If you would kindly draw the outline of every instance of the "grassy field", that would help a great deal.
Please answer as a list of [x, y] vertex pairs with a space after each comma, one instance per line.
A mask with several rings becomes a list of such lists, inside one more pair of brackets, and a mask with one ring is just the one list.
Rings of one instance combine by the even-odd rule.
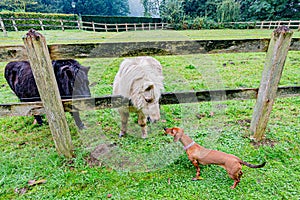
[[[47, 124], [40, 127], [32, 124], [34, 117], [14, 117], [0, 118], [0, 199], [108, 199], [189, 199], [299, 199], [300, 157], [300, 97], [277, 98], [267, 129], [265, 141], [255, 145], [250, 139], [249, 127], [255, 100], [212, 102], [195, 104], [161, 105], [161, 121], [148, 127], [149, 137], [143, 141], [134, 113], [130, 119], [128, 135], [124, 138], [118, 138], [120, 120], [116, 110], [110, 109], [81, 112], [82, 118], [89, 129], [78, 131], [70, 115], [66, 114], [70, 129], [76, 157], [72, 159], [66, 159], [56, 153], [50, 130]], [[213, 89], [259, 87], [266, 53], [239, 53], [237, 54], [220, 54], [177, 56], [155, 56], [163, 66], [165, 92]], [[48, 43], [97, 42], [108, 41], [126, 41], [191, 39], [262, 38], [271, 35], [271, 31], [245, 30], [230, 30], [212, 31], [184, 31], [176, 32], [168, 31], [125, 33], [97, 33], [76, 31], [56, 32], [45, 32]], [[234, 154], [246, 161], [255, 164], [267, 161], [266, 167], [258, 169], [243, 168], [244, 175], [239, 186], [234, 191], [229, 188], [233, 183], [223, 168], [216, 166], [201, 166], [203, 180], [195, 182], [191, 180], [195, 175], [195, 169], [189, 161], [180, 143], [174, 143], [171, 137], [163, 135], [163, 127], [178, 126], [184, 128], [186, 133], [202, 146]], [[92, 96], [110, 95], [112, 91], [112, 83], [122, 58], [108, 59], [78, 59], [83, 66], [92, 66], [89, 74]], [[280, 86], [299, 85], [300, 79], [300, 52], [289, 51]], [[0, 103], [19, 102], [1, 75], [0, 80]], [[4, 41], [0, 35], [0, 45], [9, 44], [23, 44], [18, 39], [23, 33], [8, 32], [9, 36]], [[92, 159], [90, 155], [95, 149], [102, 150], [97, 163]], [[2, 62], [0, 68], [3, 72], [6, 63]], [[202, 119], [196, 118], [197, 114], [201, 115]]]
[[[112, 32], [92, 32], [75, 30], [57, 31], [38, 31], [45, 36], [48, 44], [56, 44], [79, 43], [86, 43], [109, 42], [116, 42], [139, 41], [154, 41], [161, 40], [165, 41], [176, 40], [198, 40], [221, 39], [241, 39], [270, 38], [271, 34], [273, 30], [261, 30], [257, 29], [243, 30], [233, 30], [230, 29], [226, 30], [199, 30], [177, 31], [168, 30], [150, 31], [122, 32], [118, 33]], [[22, 37], [28, 32], [22, 31], [18, 32], [8, 32], [8, 37], [4, 37], [4, 35], [0, 33], [0, 45], [14, 45], [19, 44], [23, 45]], [[293, 38], [294, 37], [300, 38], [300, 31], [294, 30]]]

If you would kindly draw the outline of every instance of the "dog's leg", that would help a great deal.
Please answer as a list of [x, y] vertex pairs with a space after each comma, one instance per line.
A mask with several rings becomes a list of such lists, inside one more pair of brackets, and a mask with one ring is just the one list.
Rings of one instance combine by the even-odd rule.
[[145, 115], [141, 112], [139, 112], [138, 115], [138, 123], [141, 127], [142, 131], [142, 138], [147, 138], [147, 130], [146, 123], [146, 119]]
[[119, 109], [119, 111], [121, 119], [121, 130], [119, 134], [119, 137], [121, 137], [125, 135], [127, 131], [127, 126], [129, 115], [129, 111], [123, 110], [124, 109]]
[[238, 179], [234, 181], [234, 184], [229, 188], [233, 189], [237, 186], [240, 181], [239, 179]]
[[193, 160], [191, 161], [194, 166], [195, 166], [196, 170], [196, 177], [191, 180], [195, 181], [204, 179], [201, 177], [200, 176], [200, 167], [197, 160]]
[[237, 186], [240, 181], [240, 179], [243, 173], [240, 168], [238, 171], [237, 171], [233, 174], [229, 174], [230, 178], [231, 178], [234, 180], [234, 184], [229, 188], [233, 189]]

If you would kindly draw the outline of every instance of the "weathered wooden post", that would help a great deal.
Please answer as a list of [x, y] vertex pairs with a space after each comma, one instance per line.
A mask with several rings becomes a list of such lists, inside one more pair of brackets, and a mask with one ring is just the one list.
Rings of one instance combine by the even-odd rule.
[[96, 30], [95, 29], [95, 25], [93, 21], [92, 24], [92, 28], [94, 33]]
[[1, 17], [0, 18], [0, 24], [4, 34], [4, 38], [5, 37], [9, 36], [7, 34], [7, 32], [5, 28], [4, 23]]
[[264, 25], [264, 21], [262, 21], [261, 24], [260, 29], [263, 29]]
[[42, 20], [43, 19], [39, 19], [40, 27], [41, 25], [41, 30], [44, 31], [44, 26]]
[[46, 43], [45, 37], [41, 34], [32, 29], [23, 37], [23, 39], [31, 66], [43, 104], [49, 124], [56, 148], [59, 154], [62, 154], [67, 157], [71, 159], [73, 153], [72, 151], [73, 147], [70, 134], [69, 128], [67, 123], [58, 88], [53, 69], [52, 64], [49, 53]]
[[12, 23], [14, 28], [17, 33], [18, 31], [18, 29], [15, 21], [13, 17], [11, 17]]
[[78, 30], [81, 30], [81, 24], [80, 20], [77, 20], [77, 24]]
[[286, 58], [291, 41], [293, 32], [286, 26], [282, 26], [275, 30], [272, 35], [266, 57], [266, 60], [263, 72], [259, 90], [256, 104], [254, 110], [250, 127], [250, 131], [254, 134], [253, 137], [257, 142], [263, 139], [264, 134], [269, 118], [276, 96], [276, 92], [278, 88], [278, 86], [282, 73]]
[[61, 18], [60, 21], [62, 31], [66, 30], [64, 28], [63, 20]]

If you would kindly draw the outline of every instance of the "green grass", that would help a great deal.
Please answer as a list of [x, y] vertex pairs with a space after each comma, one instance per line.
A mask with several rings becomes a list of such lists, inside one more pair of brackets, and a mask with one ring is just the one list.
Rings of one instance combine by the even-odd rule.
[[[273, 30], [268, 30], [252, 29], [248, 30], [230, 29], [224, 29], [220, 30], [199, 30], [177, 31], [168, 30], [125, 32], [115, 33], [117, 32], [96, 32], [75, 30], [57, 31], [37, 31], [43, 34], [46, 38], [48, 44], [57, 44], [80, 43], [87, 43], [110, 42], [149, 41], [162, 41], [185, 40], [192, 40], [229, 39], [243, 39], [270, 38]], [[19, 32], [8, 32], [8, 37], [4, 37], [4, 35], [0, 33], [0, 45], [23, 45], [22, 37], [26, 35], [27, 31], [21, 31]], [[294, 37], [300, 38], [300, 31], [294, 30], [293, 38]]]
[[[34, 117], [12, 117], [0, 118], [0, 199], [107, 199], [107, 195], [111, 194], [113, 199], [257, 199], [299, 199], [300, 157], [300, 97], [290, 97], [276, 99], [267, 129], [265, 142], [259, 146], [253, 144], [250, 139], [249, 127], [255, 100], [211, 102], [195, 104], [161, 105], [162, 121], [148, 126], [149, 138], [145, 140], [140, 138], [140, 129], [136, 123], [137, 119], [133, 113], [130, 119], [128, 135], [124, 138], [118, 138], [120, 120], [117, 111], [113, 109], [81, 112], [82, 118], [89, 129], [82, 131], [78, 131], [70, 115], [66, 114], [70, 129], [76, 157], [68, 160], [57, 154], [48, 124], [41, 127], [32, 124]], [[177, 56], [155, 56], [163, 65], [165, 91], [186, 91], [210, 89], [259, 87], [266, 53], [239, 53], [237, 54], [220, 54]], [[243, 167], [244, 174], [240, 184], [234, 191], [229, 188], [233, 183], [223, 168], [216, 166], [201, 166], [201, 174], [204, 180], [195, 182], [190, 180], [195, 174], [195, 169], [189, 161], [180, 144], [174, 143], [171, 137], [163, 135], [163, 127], [180, 126], [197, 142], [206, 147], [234, 154], [249, 162], [256, 164], [267, 160], [266, 166], [260, 170]], [[90, 77], [92, 96], [110, 95], [112, 91], [113, 80], [122, 58], [110, 59], [78, 59], [82, 65], [91, 66]], [[280, 86], [299, 85], [300, 75], [300, 52], [289, 51]], [[2, 75], [0, 81], [0, 103], [18, 102]], [[96, 146], [108, 147], [108, 152], [103, 151], [96, 166], [90, 165], [90, 154]], [[69, 34], [56, 37], [71, 43], [67, 38], [83, 38], [83, 32]], [[30, 186], [27, 181], [46, 179], [46, 183]], [[104, 36], [110, 38], [116, 37], [126, 39], [127, 32]], [[100, 33], [91, 34], [85, 38], [98, 38]], [[179, 33], [197, 35], [196, 30]], [[2, 61], [0, 68], [3, 72], [6, 63]], [[200, 119], [196, 118], [196, 113], [205, 116]], [[56, 38], [49, 32], [45, 37]], [[60, 43], [58, 39], [52, 39], [52, 43]], [[216, 32], [212, 31], [209, 36]]]

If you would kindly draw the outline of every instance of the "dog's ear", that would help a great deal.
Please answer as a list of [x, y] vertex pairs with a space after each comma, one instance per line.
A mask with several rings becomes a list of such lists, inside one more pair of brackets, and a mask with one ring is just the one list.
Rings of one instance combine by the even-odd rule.
[[183, 130], [182, 129], [176, 130], [178, 129], [173, 129], [173, 133], [175, 134], [174, 138], [174, 142], [178, 142], [179, 140], [183, 135]]

